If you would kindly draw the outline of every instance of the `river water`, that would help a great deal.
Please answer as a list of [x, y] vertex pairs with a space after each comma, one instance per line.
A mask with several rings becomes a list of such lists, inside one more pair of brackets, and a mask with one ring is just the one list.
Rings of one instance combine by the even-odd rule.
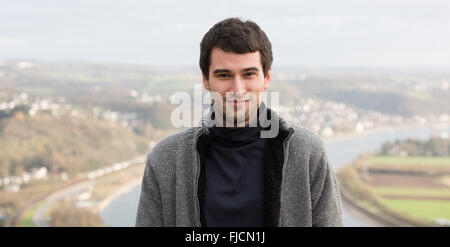
[[[351, 162], [362, 152], [373, 151], [380, 147], [385, 141], [393, 141], [397, 139], [415, 138], [426, 139], [430, 137], [433, 132], [449, 132], [449, 126], [442, 126], [435, 127], [423, 127], [400, 130], [386, 131], [358, 136], [346, 139], [325, 141], [325, 144], [329, 160], [335, 169], [341, 166]], [[101, 214], [101, 218], [107, 226], [134, 226], [140, 191], [140, 186], [134, 187], [134, 189], [113, 201]], [[363, 227], [372, 226], [371, 224], [353, 216], [344, 208], [344, 225], [348, 226]]]

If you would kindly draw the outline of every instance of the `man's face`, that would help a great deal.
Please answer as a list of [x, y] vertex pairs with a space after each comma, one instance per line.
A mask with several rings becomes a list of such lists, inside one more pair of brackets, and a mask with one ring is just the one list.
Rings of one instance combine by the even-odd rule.
[[249, 121], [249, 108], [259, 106], [260, 102], [260, 93], [269, 87], [271, 76], [271, 67], [268, 72], [265, 78], [264, 75], [259, 51], [251, 53], [239, 54], [232, 52], [226, 52], [219, 48], [213, 47], [211, 54], [211, 63], [209, 69], [209, 82], [203, 74], [203, 82], [205, 89], [216, 93], [221, 96], [223, 102], [216, 102], [213, 94], [213, 100], [216, 111], [223, 112], [224, 121], [227, 115], [233, 115], [235, 122], [240, 123], [245, 122], [246, 126]]

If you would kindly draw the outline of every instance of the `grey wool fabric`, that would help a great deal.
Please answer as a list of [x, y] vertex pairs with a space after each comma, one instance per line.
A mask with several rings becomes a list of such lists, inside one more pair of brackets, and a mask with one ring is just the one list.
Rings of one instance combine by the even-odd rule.
[[[141, 187], [141, 191], [136, 219], [136, 226], [182, 226], [201, 227], [200, 210], [198, 195], [198, 184], [200, 172], [200, 157], [196, 149], [198, 138], [203, 134], [209, 132], [210, 120], [203, 117], [199, 124], [166, 137], [156, 144], [148, 154]], [[327, 157], [323, 142], [318, 135], [301, 126], [294, 126], [282, 119], [277, 112], [267, 108], [270, 115], [279, 121], [280, 131], [285, 131], [289, 133], [283, 144], [283, 163], [279, 196], [279, 214], [276, 222], [278, 226], [300, 227], [317, 226], [343, 226], [342, 204], [336, 178]], [[208, 115], [214, 109], [210, 107]]]

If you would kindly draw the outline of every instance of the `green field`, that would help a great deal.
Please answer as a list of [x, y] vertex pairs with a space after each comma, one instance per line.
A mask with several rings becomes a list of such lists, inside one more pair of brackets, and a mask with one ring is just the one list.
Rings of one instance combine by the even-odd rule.
[[417, 219], [424, 219], [433, 221], [437, 219], [450, 219], [450, 201], [438, 200], [420, 200], [398, 199], [383, 199], [382, 202], [385, 205], [397, 211], [405, 213]]
[[375, 156], [365, 161], [365, 164], [369, 166], [391, 166], [396, 165], [394, 166], [415, 165], [423, 165], [428, 167], [431, 166], [443, 166], [450, 167], [450, 156], [440, 157], [435, 157], [413, 156], [407, 156], [403, 157], [397, 156]]
[[406, 172], [421, 174], [436, 175], [441, 175], [450, 173], [450, 156], [440, 157], [433, 157], [407, 156], [403, 157], [397, 156], [377, 156], [370, 158], [362, 164], [373, 171], [376, 170]]
[[[346, 169], [341, 169], [338, 173], [339, 178], [346, 181], [341, 184], [359, 185], [360, 190], [352, 190], [355, 197], [360, 198], [361, 202], [373, 203], [373, 205], [377, 205], [385, 213], [403, 220], [417, 226], [423, 226], [438, 219], [450, 219], [450, 200], [446, 200], [450, 197], [450, 156], [440, 157], [423, 157], [375, 156], [364, 160], [360, 163], [354, 163]], [[396, 175], [406, 184], [398, 183], [398, 185], [381, 184], [380, 182], [370, 181], [363, 182], [360, 177], [361, 173], [361, 169], [364, 165], [369, 168], [369, 173], [377, 174], [380, 179], [385, 175], [392, 179], [396, 179]], [[409, 174], [412, 179], [416, 179], [420, 176], [422, 176], [420, 184], [411, 183], [408, 179]], [[432, 187], [423, 187], [427, 179]], [[405, 198], [394, 198], [396, 196]]]
[[448, 189], [434, 189], [412, 188], [404, 187], [372, 186], [373, 190], [378, 194], [382, 196], [422, 196], [427, 197], [425, 196], [442, 197], [450, 197], [450, 188]]

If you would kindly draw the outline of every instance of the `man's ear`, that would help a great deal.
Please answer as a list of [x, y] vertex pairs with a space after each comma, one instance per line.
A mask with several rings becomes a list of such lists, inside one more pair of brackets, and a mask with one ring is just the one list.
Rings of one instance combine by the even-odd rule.
[[267, 89], [269, 87], [271, 79], [271, 67], [270, 67], [267, 73], [267, 74], [264, 79], [264, 89]]
[[207, 80], [205, 75], [202, 73], [202, 78], [203, 84], [205, 89], [209, 91], [210, 90], [208, 80]]

